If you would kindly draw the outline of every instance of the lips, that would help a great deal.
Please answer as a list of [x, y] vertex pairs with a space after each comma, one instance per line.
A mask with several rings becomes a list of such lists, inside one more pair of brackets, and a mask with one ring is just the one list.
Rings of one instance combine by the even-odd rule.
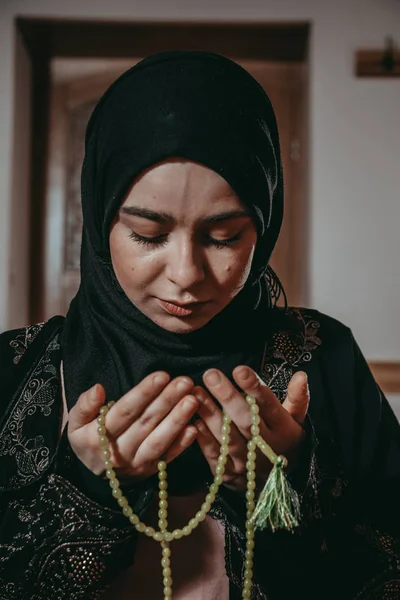
[[182, 305], [160, 299], [158, 299], [161, 306], [165, 311], [174, 316], [185, 317], [189, 316], [199, 308], [204, 305], [204, 302], [199, 302]]

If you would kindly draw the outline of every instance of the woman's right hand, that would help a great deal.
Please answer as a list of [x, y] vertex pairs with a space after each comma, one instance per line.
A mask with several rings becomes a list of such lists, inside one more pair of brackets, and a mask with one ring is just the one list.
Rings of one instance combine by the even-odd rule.
[[[190, 446], [196, 437], [197, 428], [187, 423], [197, 410], [199, 403], [195, 396], [190, 394], [194, 384], [189, 377], [178, 377], [171, 381], [168, 374], [160, 371], [149, 375], [116, 402], [109, 411], [106, 417], [106, 427], [111, 455], [111, 461], [118, 477], [135, 481], [147, 478], [156, 472], [158, 461], [163, 460], [168, 463]], [[105, 401], [105, 390], [99, 383], [81, 395], [69, 414], [68, 425], [68, 436], [71, 447], [79, 459], [95, 474], [101, 475], [105, 470], [100, 448], [97, 417]]]

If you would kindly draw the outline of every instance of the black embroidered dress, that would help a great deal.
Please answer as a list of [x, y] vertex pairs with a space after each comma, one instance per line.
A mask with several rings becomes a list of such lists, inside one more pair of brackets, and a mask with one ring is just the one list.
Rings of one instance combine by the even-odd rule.
[[[400, 520], [400, 443], [399, 424], [374, 380], [350, 330], [335, 320], [315, 311], [291, 308], [286, 314], [274, 308], [278, 325], [267, 341], [267, 352], [262, 377], [282, 401], [292, 374], [300, 369], [308, 373], [311, 398], [307, 428], [307, 440], [300, 463], [292, 474], [293, 483], [301, 495], [302, 519], [300, 528], [294, 533], [257, 532], [252, 599], [286, 600], [290, 598], [358, 600], [398, 600], [400, 596], [399, 524]], [[98, 599], [123, 570], [134, 562], [137, 533], [118, 509], [106, 483], [84, 468], [71, 451], [66, 434], [59, 436], [62, 404], [60, 378], [60, 336], [64, 319], [57, 317], [44, 324], [5, 333], [0, 336], [1, 423], [0, 428], [0, 600], [63, 600]], [[245, 545], [244, 530], [245, 511], [243, 499], [222, 488], [210, 515], [224, 523], [226, 571], [230, 581], [230, 600], [241, 599], [241, 576]], [[157, 484], [151, 479], [128, 493], [132, 507], [143, 519]]]

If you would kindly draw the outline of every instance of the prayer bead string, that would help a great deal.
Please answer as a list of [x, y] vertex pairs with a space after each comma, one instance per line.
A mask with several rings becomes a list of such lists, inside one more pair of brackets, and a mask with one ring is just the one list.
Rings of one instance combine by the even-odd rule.
[[[223, 412], [222, 442], [214, 479], [200, 509], [187, 525], [180, 529], [168, 531], [168, 502], [167, 465], [165, 461], [159, 461], [158, 465], [159, 491], [158, 531], [142, 522], [129, 505], [127, 498], [123, 495], [120, 484], [113, 467], [106, 427], [106, 415], [115, 402], [109, 402], [100, 409], [100, 413], [97, 419], [101, 451], [104, 462], [106, 476], [112, 489], [112, 494], [121, 508], [123, 513], [138, 532], [142, 533], [160, 543], [162, 550], [161, 567], [162, 565], [164, 600], [172, 600], [172, 576], [170, 564], [171, 550], [169, 546], [171, 541], [187, 536], [204, 520], [214, 501], [222, 483], [229, 450], [230, 428], [230, 417]], [[259, 408], [254, 397], [246, 396], [252, 415], [251, 433], [253, 437], [247, 443], [247, 451], [246, 474], [247, 480], [246, 503], [246, 545], [243, 584], [242, 599], [251, 599], [251, 593], [253, 573], [254, 539], [254, 522], [252, 518], [255, 510], [256, 466], [256, 450], [258, 446], [273, 464], [279, 459], [286, 461], [285, 457], [278, 457], [259, 435]]]

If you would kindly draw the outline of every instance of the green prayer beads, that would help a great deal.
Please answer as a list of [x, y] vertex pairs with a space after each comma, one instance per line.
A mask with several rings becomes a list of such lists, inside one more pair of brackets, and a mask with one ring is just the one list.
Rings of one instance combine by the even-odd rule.
[[[275, 453], [259, 434], [259, 408], [253, 396], [245, 396], [252, 413], [251, 438], [247, 443], [246, 475], [247, 479], [246, 504], [246, 536], [245, 566], [243, 581], [242, 599], [250, 599], [253, 575], [253, 562], [255, 543], [255, 530], [268, 526], [274, 531], [279, 528], [292, 529], [298, 525], [299, 511], [299, 504], [297, 496], [288, 483], [283, 471], [287, 464], [286, 458]], [[119, 481], [113, 468], [106, 428], [106, 417], [114, 402], [109, 402], [101, 408], [97, 420], [100, 439], [100, 447], [107, 477], [114, 497], [133, 527], [138, 531], [160, 543], [162, 551], [161, 563], [163, 579], [163, 590], [164, 600], [172, 600], [172, 580], [170, 564], [170, 542], [188, 535], [204, 520], [214, 501], [222, 483], [229, 450], [230, 426], [230, 417], [223, 413], [222, 442], [214, 479], [199, 511], [182, 529], [168, 530], [168, 502], [167, 465], [165, 461], [158, 462], [159, 495], [159, 530], [146, 526], [133, 511], [121, 490]], [[257, 503], [255, 501], [256, 475], [256, 451], [258, 447], [274, 465]]]

